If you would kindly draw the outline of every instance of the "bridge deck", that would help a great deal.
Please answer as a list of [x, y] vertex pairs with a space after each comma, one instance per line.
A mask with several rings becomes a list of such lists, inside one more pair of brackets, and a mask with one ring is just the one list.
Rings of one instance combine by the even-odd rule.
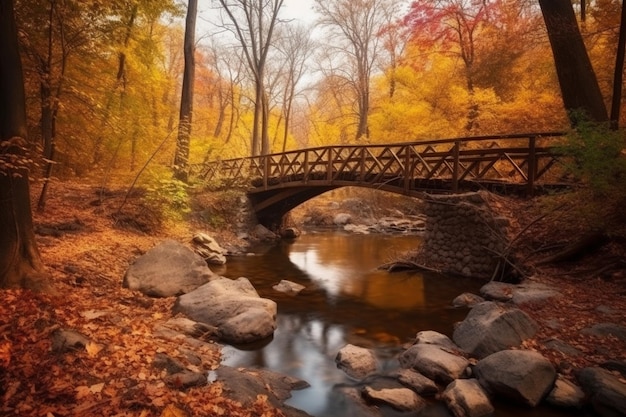
[[251, 193], [291, 186], [321, 186], [356, 185], [377, 188], [391, 187], [408, 195], [415, 190], [426, 189], [453, 192], [463, 188], [461, 184], [506, 184], [525, 187], [527, 192], [532, 193], [538, 181], [555, 182], [562, 171], [554, 169], [559, 157], [551, 150], [564, 134], [559, 132], [539, 133], [462, 138], [379, 145], [342, 145], [313, 148], [253, 157], [216, 161], [194, 167], [194, 175], [208, 182], [220, 181], [230, 185], [237, 183], [249, 187]]
[[331, 189], [346, 186], [360, 186], [418, 196], [425, 191], [437, 193], [484, 189], [493, 191], [531, 195], [540, 187], [557, 185], [564, 172], [560, 157], [553, 149], [562, 142], [563, 132], [547, 132], [449, 139], [390, 144], [350, 145], [327, 146], [252, 157], [216, 161], [192, 167], [192, 176], [220, 188], [245, 187], [261, 223], [275, 225], [285, 213], [305, 201]]

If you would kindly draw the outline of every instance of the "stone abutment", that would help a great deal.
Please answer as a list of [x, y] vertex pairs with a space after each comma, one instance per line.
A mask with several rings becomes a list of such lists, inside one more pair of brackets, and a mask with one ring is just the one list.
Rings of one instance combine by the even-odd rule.
[[427, 217], [424, 241], [418, 258], [426, 266], [439, 270], [460, 275], [491, 279], [504, 267], [504, 255], [508, 246], [507, 229], [509, 222], [507, 218], [498, 216], [489, 203], [488, 195], [485, 191], [451, 195], [430, 195], [424, 201], [424, 213]]

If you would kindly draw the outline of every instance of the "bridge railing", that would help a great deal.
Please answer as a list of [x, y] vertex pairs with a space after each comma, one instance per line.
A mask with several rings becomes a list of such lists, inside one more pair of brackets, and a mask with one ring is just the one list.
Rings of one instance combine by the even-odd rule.
[[366, 184], [370, 186], [387, 184], [396, 188], [402, 188], [407, 192], [420, 188], [420, 184], [434, 180], [446, 180], [450, 185], [451, 191], [457, 191], [462, 181], [475, 181], [479, 182], [500, 181], [526, 184], [531, 194], [538, 180], [544, 179], [553, 171], [558, 159], [551, 149], [560, 142], [563, 132], [545, 132], [507, 135], [497, 135], [434, 140], [392, 144], [334, 145], [245, 158], [214, 161], [193, 167], [192, 174], [203, 180], [225, 182], [242, 181], [260, 190], [265, 190], [282, 187], [295, 182], [305, 185], [352, 185]]

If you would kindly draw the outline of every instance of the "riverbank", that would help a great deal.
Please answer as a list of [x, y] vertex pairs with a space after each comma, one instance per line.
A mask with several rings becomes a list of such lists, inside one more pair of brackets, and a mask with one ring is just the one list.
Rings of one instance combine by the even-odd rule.
[[[0, 327], [6, 336], [0, 347], [3, 413], [9, 410], [19, 415], [44, 415], [48, 412], [62, 415], [127, 413], [131, 415], [176, 415], [177, 410], [189, 415], [222, 412], [232, 416], [255, 415], [281, 415], [262, 396], [244, 407], [218, 384], [200, 389], [181, 389], [176, 383], [168, 384], [161, 370], [153, 367], [154, 354], [161, 353], [181, 359], [186, 365], [208, 370], [217, 368], [221, 360], [221, 346], [208, 342], [202, 344], [200, 362], [186, 354], [192, 347], [155, 336], [155, 327], [170, 318], [173, 299], [149, 299], [120, 286], [126, 268], [136, 257], [168, 237], [187, 243], [198, 230], [209, 231], [226, 249], [239, 250], [246, 244], [228, 224], [215, 220], [213, 226], [207, 227], [206, 219], [195, 217], [187, 222], [163, 222], [144, 204], [141, 194], [131, 196], [122, 213], [116, 213], [125, 196], [123, 190], [108, 192], [103, 199], [95, 186], [65, 183], [55, 184], [45, 213], [35, 215], [38, 245], [58, 296], [40, 296], [17, 291], [3, 291], [0, 306]], [[537, 335], [525, 343], [526, 348], [540, 351], [562, 370], [598, 365], [610, 360], [626, 360], [624, 342], [614, 337], [601, 338], [581, 333], [581, 329], [604, 322], [626, 323], [626, 289], [623, 272], [597, 273], [607, 256], [624, 257], [618, 244], [609, 244], [587, 260], [555, 266], [529, 263], [534, 279], [557, 287], [564, 296], [526, 310], [541, 325]], [[503, 207], [512, 212], [513, 225], [519, 232], [533, 222], [538, 228], [527, 228], [521, 253], [532, 254], [536, 249], [568, 238], [571, 242], [573, 230], [582, 228], [580, 224], [554, 210], [558, 221], [546, 224], [536, 221], [542, 214], [542, 200], [532, 202], [503, 199]], [[52, 334], [60, 328], [70, 328], [85, 334], [97, 342], [83, 350], [61, 354], [51, 351]], [[546, 349], [544, 342], [549, 339], [559, 339], [576, 348], [583, 355], [574, 355]], [[228, 208], [219, 206], [214, 210], [227, 212]], [[210, 204], [229, 206], [218, 200]], [[355, 201], [356, 211], [361, 210], [359, 201]], [[400, 210], [401, 214], [419, 214], [405, 211]], [[340, 212], [346, 208], [332, 206]]]

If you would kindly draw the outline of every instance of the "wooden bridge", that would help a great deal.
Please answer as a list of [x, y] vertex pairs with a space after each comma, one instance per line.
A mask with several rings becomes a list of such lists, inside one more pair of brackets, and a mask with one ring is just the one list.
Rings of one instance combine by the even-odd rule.
[[502, 193], [513, 193], [531, 195], [542, 188], [558, 185], [564, 169], [559, 168], [559, 156], [551, 149], [562, 142], [563, 132], [546, 132], [448, 139], [391, 144], [345, 145], [327, 146], [253, 157], [215, 161], [192, 166], [192, 177], [219, 188], [245, 187], [260, 223], [276, 230], [283, 215], [305, 201], [330, 190], [345, 186], [360, 186], [420, 197], [425, 192], [435, 193], [486, 190]]

